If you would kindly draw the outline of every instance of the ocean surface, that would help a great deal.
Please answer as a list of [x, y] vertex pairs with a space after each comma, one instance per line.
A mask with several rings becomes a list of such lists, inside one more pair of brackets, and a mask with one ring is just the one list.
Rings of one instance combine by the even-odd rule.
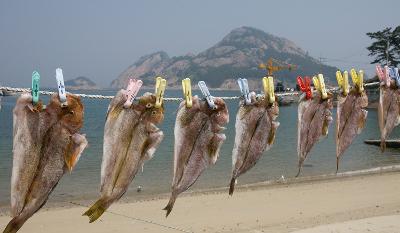
[[[84, 99], [85, 112], [84, 125], [80, 133], [86, 133], [89, 144], [73, 172], [64, 176], [51, 196], [49, 202], [65, 202], [82, 199], [95, 199], [99, 193], [100, 169], [102, 157], [103, 133], [106, 112], [110, 100], [100, 100]], [[275, 143], [271, 150], [267, 151], [255, 167], [238, 179], [238, 185], [278, 179], [282, 176], [293, 177], [297, 171], [297, 105], [280, 107], [280, 114], [277, 120], [281, 123], [277, 131]], [[132, 198], [169, 192], [172, 176], [174, 135], [173, 130], [178, 102], [166, 102], [165, 121], [159, 126], [164, 132], [165, 137], [153, 159], [145, 164], [143, 172], [139, 172], [130, 186], [128, 193]], [[347, 171], [365, 169], [396, 164], [400, 164], [400, 149], [388, 149], [383, 155], [378, 147], [364, 144], [362, 140], [379, 138], [379, 130], [376, 110], [369, 109], [367, 122], [365, 128], [342, 157], [340, 172]], [[0, 207], [9, 206], [11, 169], [12, 165], [12, 112], [17, 96], [2, 97], [2, 108], [0, 112]], [[227, 139], [223, 145], [216, 165], [205, 171], [191, 190], [208, 188], [225, 187], [229, 184], [231, 171], [231, 154], [233, 146], [235, 133], [235, 118], [238, 107], [238, 100], [227, 100], [230, 116], [230, 121], [225, 132]], [[330, 127], [328, 137], [316, 144], [307, 159], [301, 176], [310, 176], [334, 173], [336, 168], [335, 143], [334, 139], [335, 127], [335, 120]], [[238, 91], [212, 91], [213, 96], [233, 96], [238, 95]], [[181, 90], [171, 90], [166, 92], [167, 97], [181, 97]], [[115, 95], [116, 91], [86, 92], [90, 94]], [[398, 138], [400, 134], [400, 129], [396, 128], [390, 138]], [[142, 192], [136, 193], [137, 186], [142, 186]], [[332, 110], [335, 118], [336, 109]], [[43, 97], [46, 103], [49, 98]], [[196, 90], [193, 94], [199, 94]]]

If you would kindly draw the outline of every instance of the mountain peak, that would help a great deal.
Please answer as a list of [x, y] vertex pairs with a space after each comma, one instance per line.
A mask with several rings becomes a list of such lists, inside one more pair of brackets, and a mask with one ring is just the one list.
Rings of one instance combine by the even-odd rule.
[[257, 48], [262, 50], [266, 50], [270, 48], [279, 51], [287, 53], [296, 54], [302, 56], [306, 56], [306, 52], [303, 50], [293, 42], [285, 38], [276, 36], [255, 28], [246, 26], [244, 26], [234, 29], [219, 42], [216, 46], [231, 46], [253, 48]]
[[336, 71], [335, 67], [326, 66], [320, 63], [315, 59], [307, 55], [307, 53], [293, 42], [285, 38], [276, 36], [252, 27], [244, 26], [231, 30], [222, 40], [211, 47], [196, 55], [192, 54], [174, 57], [169, 57], [165, 52], [161, 51], [144, 56], [124, 71], [117, 79], [112, 82], [112, 87], [124, 87], [129, 77], [133, 77], [142, 79], [145, 85], [154, 85], [154, 77], [160, 75], [165, 77], [168, 81], [168, 86], [180, 86], [180, 80], [191, 75], [193, 83], [204, 79], [210, 87], [221, 87], [239, 77], [251, 79], [259, 78], [265, 76], [265, 70], [261, 70], [257, 68], [259, 64], [271, 58], [297, 65], [297, 70], [291, 72], [287, 70], [277, 72], [275, 78], [286, 82], [290, 86], [295, 86], [295, 79], [280, 78], [283, 77], [295, 77], [298, 75], [312, 75], [321, 70], [326, 74], [326, 77], [333, 76]]

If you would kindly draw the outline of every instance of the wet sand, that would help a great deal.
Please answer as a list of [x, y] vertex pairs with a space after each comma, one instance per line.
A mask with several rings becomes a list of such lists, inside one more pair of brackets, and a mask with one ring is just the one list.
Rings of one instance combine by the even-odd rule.
[[[231, 198], [227, 193], [227, 189], [182, 195], [178, 199], [170, 216], [165, 219], [165, 213], [161, 209], [167, 204], [168, 200], [165, 195], [157, 199], [126, 203], [116, 203], [96, 222], [89, 225], [87, 217], [80, 216], [87, 209], [83, 207], [53, 208], [46, 210], [41, 210], [30, 219], [19, 232], [24, 233], [48, 232], [57, 233], [86, 232], [100, 233], [117, 232], [121, 233], [130, 232], [255, 232], [294, 232], [303, 233], [326, 232], [397, 232], [400, 227], [400, 171], [390, 172], [315, 180], [309, 180], [271, 185], [255, 185], [238, 188]], [[0, 227], [2, 230], [11, 218], [7, 216], [0, 216]]]

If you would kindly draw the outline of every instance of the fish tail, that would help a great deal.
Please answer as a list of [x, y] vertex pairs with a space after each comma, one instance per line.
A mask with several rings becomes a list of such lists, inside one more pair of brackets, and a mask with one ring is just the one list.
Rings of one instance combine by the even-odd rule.
[[336, 169], [336, 175], [338, 173], [339, 165], [340, 158], [341, 157], [337, 156], [337, 160], [336, 163], [337, 161], [336, 166], [337, 164]]
[[234, 191], [236, 179], [234, 178], [232, 178], [230, 183], [229, 194], [230, 195], [232, 196]]
[[298, 167], [298, 172], [295, 177], [298, 177], [300, 175], [301, 171], [301, 166]]
[[298, 165], [298, 171], [295, 177], [298, 177], [299, 176], [301, 172], [302, 166], [304, 159], [300, 158]]
[[16, 219], [19, 217], [14, 217], [8, 224], [3, 232], [4, 233], [16, 233], [22, 226], [25, 221], [21, 221], [20, 219]]
[[382, 154], [386, 149], [386, 143], [384, 139], [381, 139], [380, 147], [381, 149]]
[[101, 199], [99, 199], [96, 203], [91, 206], [83, 215], [84, 216], [88, 216], [89, 218], [89, 223], [91, 223], [97, 220], [106, 210], [107, 209], [105, 200]]
[[166, 210], [166, 217], [168, 217], [168, 216], [171, 212], [172, 210], [177, 197], [177, 195], [173, 193], [171, 196], [169, 201], [167, 205], [163, 210]]

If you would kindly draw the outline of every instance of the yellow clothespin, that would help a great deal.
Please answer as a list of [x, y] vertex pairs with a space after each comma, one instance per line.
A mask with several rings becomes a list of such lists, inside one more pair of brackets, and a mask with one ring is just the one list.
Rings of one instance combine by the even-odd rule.
[[343, 72], [343, 77], [342, 74], [340, 71], [337, 71], [336, 74], [336, 76], [339, 88], [343, 89], [342, 90], [343, 95], [346, 96], [349, 92], [348, 72], [346, 71]]
[[263, 85], [265, 96], [266, 98], [268, 95], [268, 100], [270, 104], [274, 103], [275, 101], [274, 86], [273, 77], [269, 76], [270, 77], [264, 77], [262, 81], [263, 81]]
[[156, 108], [160, 108], [162, 106], [164, 94], [166, 86], [166, 80], [161, 77], [157, 77], [156, 80], [156, 85], [155, 89], [156, 101], [155, 106]]
[[318, 77], [314, 76], [313, 78], [313, 82], [316, 89], [321, 93], [321, 97], [322, 99], [326, 99], [327, 97], [327, 92], [325, 86], [324, 79], [322, 74], [318, 74]]
[[312, 78], [314, 86], [316, 90], [320, 91], [320, 88], [318, 78], [315, 76], [313, 76], [313, 80]]
[[363, 82], [363, 70], [360, 70], [358, 73], [354, 70], [356, 69], [351, 69], [351, 76], [353, 84], [355, 85], [359, 93], [363, 92], [364, 91]]
[[186, 107], [190, 108], [191, 106], [192, 108], [192, 102], [191, 85], [191, 80], [188, 78], [184, 79], [183, 78], [182, 83], [183, 95], [186, 102]]

